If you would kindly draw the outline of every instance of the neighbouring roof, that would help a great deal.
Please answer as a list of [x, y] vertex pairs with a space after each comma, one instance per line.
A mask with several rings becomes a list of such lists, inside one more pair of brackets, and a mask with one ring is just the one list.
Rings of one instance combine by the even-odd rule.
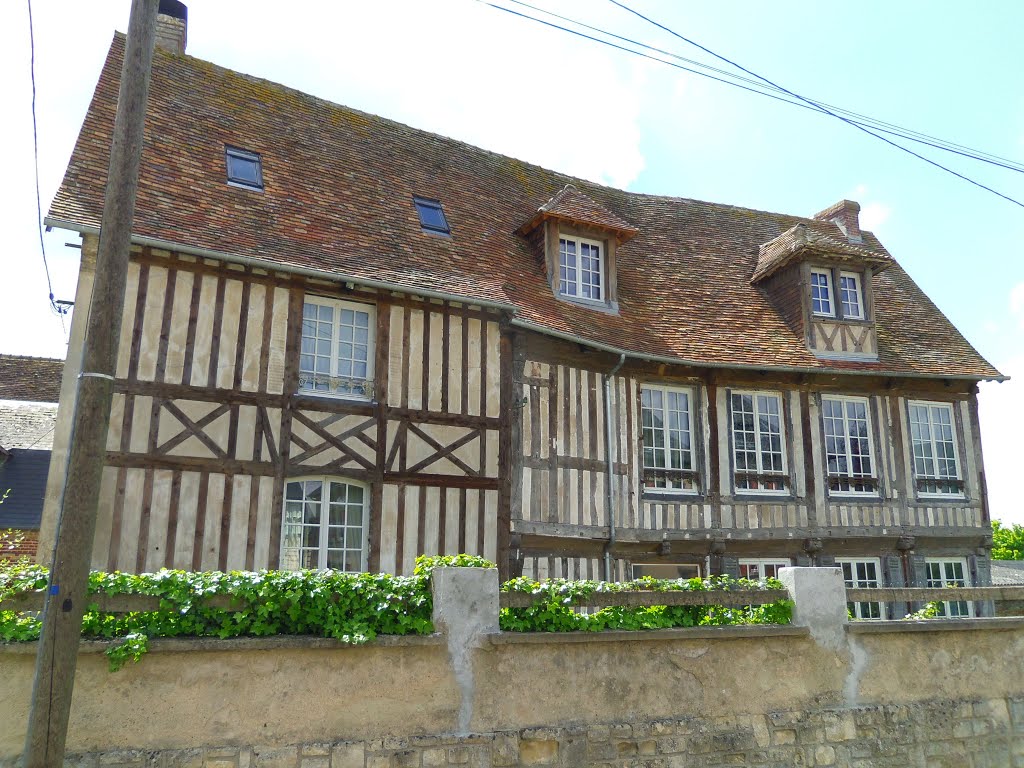
[[[134, 225], [135, 236], [327, 272], [349, 280], [373, 280], [514, 307], [516, 319], [534, 328], [644, 355], [718, 366], [769, 366], [975, 378], [999, 377], [998, 371], [982, 358], [896, 263], [874, 278], [878, 362], [818, 360], [751, 279], [758, 264], [760, 247], [799, 224], [842, 241], [840, 228], [826, 222], [687, 199], [639, 194], [598, 185], [345, 107], [193, 58], [156, 50]], [[596, 312], [553, 297], [542, 261], [518, 231], [570, 183], [588, 201], [586, 215], [608, 214], [638, 233], [617, 250], [618, 314]], [[49, 224], [88, 231], [99, 227], [124, 38], [116, 35], [62, 184], [50, 210]], [[225, 183], [224, 145], [260, 152], [265, 190], [257, 193]], [[454, 235], [450, 239], [423, 235], [411, 199], [416, 195], [441, 201]], [[892, 259], [871, 232], [856, 247], [881, 259]]]
[[51, 450], [53, 443], [53, 433], [57, 412], [57, 404], [4, 400], [0, 400], [0, 448], [6, 451], [16, 449]]
[[819, 256], [843, 262], [871, 265], [877, 273], [894, 263], [892, 257], [882, 249], [873, 250], [851, 243], [839, 233], [837, 226], [830, 222], [801, 222], [759, 247], [758, 259], [751, 282], [757, 282], [768, 277], [794, 261]]
[[991, 560], [991, 571], [992, 583], [995, 586], [1008, 585], [1020, 585], [1024, 584], [1024, 561], [1002, 560]]
[[58, 403], [64, 362], [59, 359], [0, 354], [0, 400], [19, 400], [52, 403]]

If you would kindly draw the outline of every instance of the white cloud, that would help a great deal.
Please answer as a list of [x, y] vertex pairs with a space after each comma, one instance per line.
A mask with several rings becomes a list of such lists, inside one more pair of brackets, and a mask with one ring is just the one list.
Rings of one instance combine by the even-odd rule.
[[1000, 383], [985, 383], [981, 385], [979, 399], [979, 416], [983, 442], [984, 460], [989, 497], [989, 506], [992, 518], [1009, 523], [1024, 524], [1024, 500], [1019, 491], [1020, 464], [1024, 445], [1024, 354], [1004, 362], [1000, 367], [1003, 373], [1011, 377], [1011, 381]]
[[893, 210], [888, 206], [880, 202], [874, 201], [862, 205], [860, 216], [860, 225], [863, 230], [877, 233], [879, 229], [889, 217]]

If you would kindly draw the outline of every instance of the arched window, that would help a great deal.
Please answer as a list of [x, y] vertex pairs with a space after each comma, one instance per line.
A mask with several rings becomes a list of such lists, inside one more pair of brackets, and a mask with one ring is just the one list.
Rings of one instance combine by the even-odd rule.
[[349, 480], [329, 477], [290, 478], [286, 484], [283, 519], [281, 568], [287, 570], [330, 568], [350, 572], [360, 572], [366, 569], [366, 539], [369, 490], [364, 484]]

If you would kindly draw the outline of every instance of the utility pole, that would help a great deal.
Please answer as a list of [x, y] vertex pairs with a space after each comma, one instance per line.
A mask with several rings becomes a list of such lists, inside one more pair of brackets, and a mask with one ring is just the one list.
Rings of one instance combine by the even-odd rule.
[[100, 484], [107, 437], [125, 291], [133, 217], [143, 141], [143, 129], [151, 71], [159, 0], [133, 0], [128, 30], [111, 149], [93, 292], [88, 319], [69, 450], [68, 470], [56, 531], [56, 544], [42, 620], [42, 632], [38, 647], [24, 759], [24, 768], [52, 768], [63, 765], [66, 740], [96, 522]]

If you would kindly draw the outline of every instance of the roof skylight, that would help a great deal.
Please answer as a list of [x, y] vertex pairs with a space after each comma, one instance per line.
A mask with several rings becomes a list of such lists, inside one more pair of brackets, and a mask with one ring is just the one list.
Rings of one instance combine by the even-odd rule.
[[246, 150], [227, 146], [225, 150], [225, 154], [227, 173], [227, 179], [230, 184], [256, 190], [264, 190], [260, 155]]
[[413, 200], [418, 214], [421, 226], [424, 232], [436, 234], [450, 235], [450, 229], [440, 202], [438, 201], [414, 196]]

